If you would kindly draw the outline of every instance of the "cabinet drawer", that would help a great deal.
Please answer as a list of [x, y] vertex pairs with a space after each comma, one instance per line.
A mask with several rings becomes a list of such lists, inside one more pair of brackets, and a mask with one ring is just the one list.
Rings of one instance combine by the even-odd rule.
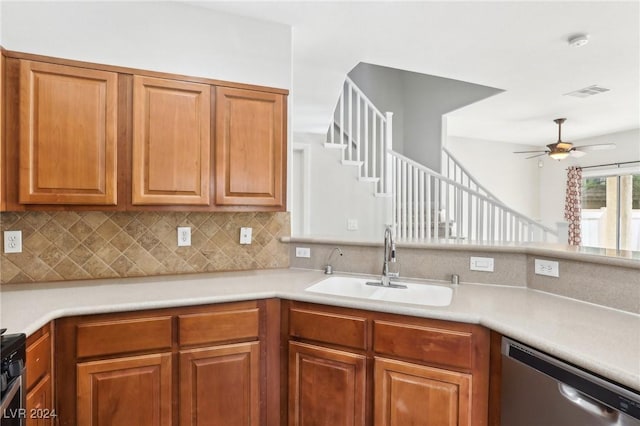
[[202, 313], [183, 315], [178, 316], [179, 328], [179, 343], [181, 346], [186, 345], [197, 345], [236, 340], [257, 339], [259, 331], [259, 310], [256, 308], [252, 309], [208, 313]]
[[51, 334], [47, 332], [41, 336], [32, 344], [27, 347], [26, 352], [26, 389], [31, 389], [38, 381], [46, 376], [51, 370]]
[[366, 319], [361, 317], [348, 316], [331, 313], [326, 313], [301, 309], [290, 309], [290, 315], [289, 334], [296, 337], [321, 342], [329, 343], [363, 350], [366, 349]]
[[472, 334], [468, 332], [416, 325], [407, 325], [384, 321], [374, 321], [374, 352], [382, 354], [467, 369], [471, 369], [473, 360], [473, 341]]
[[172, 320], [170, 316], [160, 317], [107, 321], [102, 322], [82, 324], [77, 326], [77, 358], [87, 357], [128, 353], [143, 351], [169, 349], [172, 345]]

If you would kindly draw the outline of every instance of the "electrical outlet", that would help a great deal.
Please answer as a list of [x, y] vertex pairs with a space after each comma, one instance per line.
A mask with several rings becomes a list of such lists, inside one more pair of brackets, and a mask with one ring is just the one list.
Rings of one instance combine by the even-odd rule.
[[470, 257], [470, 270], [475, 271], [494, 272], [494, 258], [478, 257]]
[[4, 253], [22, 253], [22, 231], [4, 231]]
[[179, 247], [186, 246], [191, 246], [191, 227], [178, 227], [177, 230], [177, 244]]
[[251, 244], [252, 240], [252, 228], [248, 227], [241, 227], [240, 232], [240, 244], [245, 245], [247, 245]]
[[300, 247], [296, 247], [296, 257], [301, 258], [310, 258], [310, 248]]
[[539, 259], [535, 259], [535, 271], [534, 269], [535, 274], [553, 277], [559, 277], [559, 262], [555, 261], [551, 261]]
[[348, 219], [347, 222], [347, 230], [352, 231], [358, 230], [358, 220], [356, 219]]

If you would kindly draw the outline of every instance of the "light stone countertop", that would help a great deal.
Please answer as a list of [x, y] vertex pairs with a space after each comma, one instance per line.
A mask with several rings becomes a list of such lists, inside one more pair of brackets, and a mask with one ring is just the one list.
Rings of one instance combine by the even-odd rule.
[[452, 304], [446, 307], [429, 307], [318, 294], [303, 291], [306, 287], [326, 277], [322, 272], [298, 269], [277, 269], [252, 271], [52, 283], [2, 285], [0, 293], [0, 326], [8, 328], [8, 333], [19, 332], [32, 333], [51, 320], [65, 316], [161, 308], [268, 298], [272, 297], [430, 318], [480, 324], [519, 341], [639, 391], [640, 387], [640, 316], [596, 305], [521, 287], [465, 284], [455, 287]]

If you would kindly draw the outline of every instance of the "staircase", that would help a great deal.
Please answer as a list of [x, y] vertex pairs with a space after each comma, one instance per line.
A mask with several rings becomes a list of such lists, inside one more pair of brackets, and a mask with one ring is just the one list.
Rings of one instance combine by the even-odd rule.
[[443, 175], [394, 151], [392, 143], [392, 112], [382, 113], [348, 76], [344, 83], [328, 133], [325, 148], [342, 150], [342, 165], [359, 168], [359, 181], [374, 183], [374, 196], [389, 198], [392, 205], [390, 221], [395, 227], [397, 240], [415, 242], [441, 240], [445, 242], [469, 241], [490, 243], [503, 242], [517, 243], [546, 241], [557, 234], [553, 229], [546, 227], [508, 207], [477, 181], [455, 158], [450, 152], [443, 148]]

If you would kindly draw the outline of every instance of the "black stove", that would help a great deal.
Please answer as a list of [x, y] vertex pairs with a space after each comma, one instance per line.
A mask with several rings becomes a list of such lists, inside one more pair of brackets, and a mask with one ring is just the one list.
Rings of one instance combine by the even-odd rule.
[[24, 394], [23, 377], [25, 365], [26, 334], [1, 335], [0, 342], [0, 409], [0, 422], [4, 426], [22, 425], [26, 414], [24, 407]]

